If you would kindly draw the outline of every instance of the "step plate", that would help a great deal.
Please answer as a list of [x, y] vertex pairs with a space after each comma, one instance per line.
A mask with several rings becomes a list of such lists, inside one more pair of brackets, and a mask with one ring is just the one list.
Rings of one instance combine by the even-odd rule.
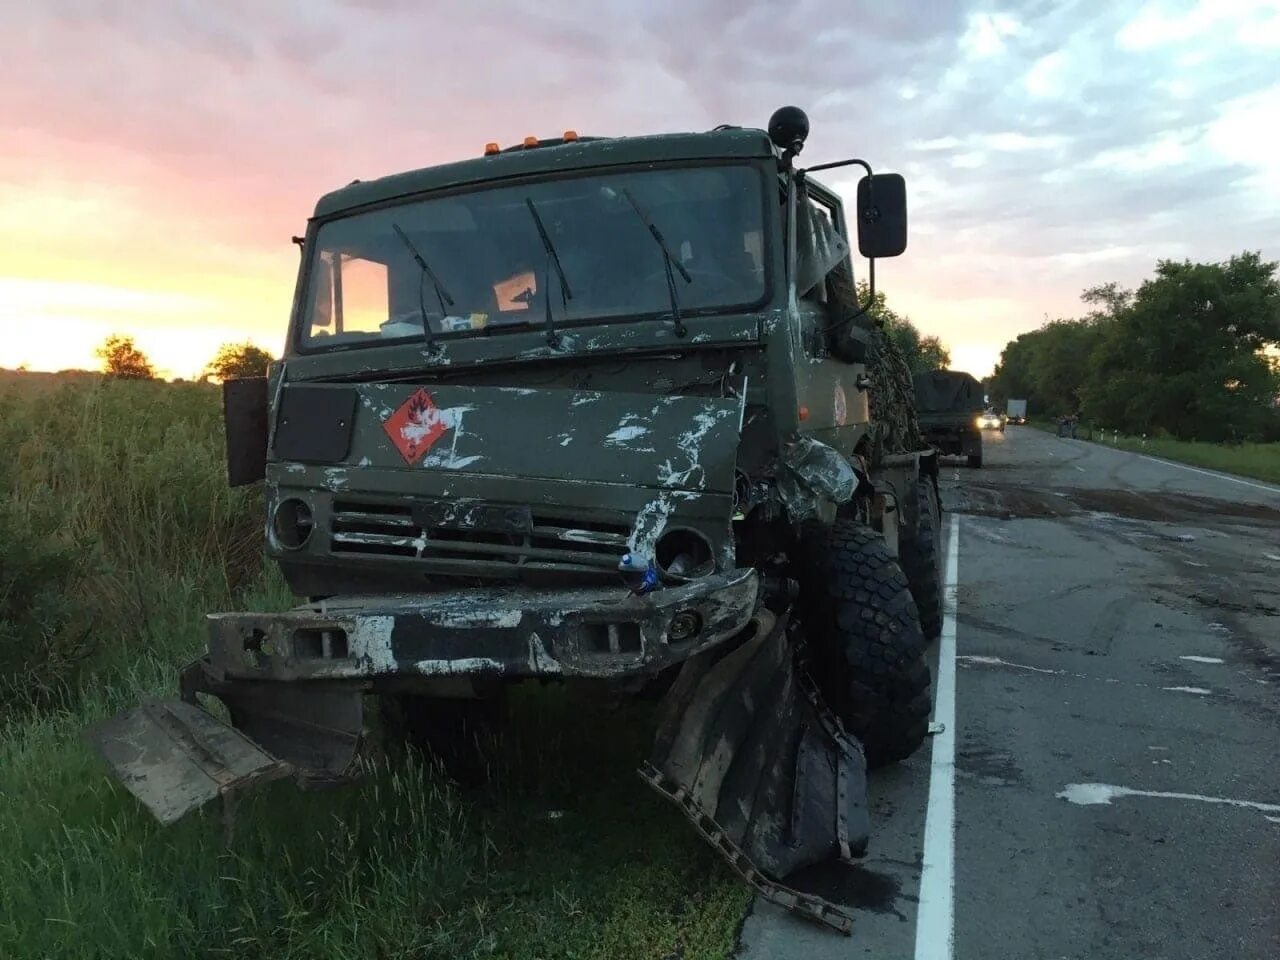
[[250, 740], [199, 707], [180, 700], [154, 700], [90, 727], [85, 734], [91, 744], [109, 765], [120, 782], [164, 824], [170, 824], [228, 791], [290, 774], [290, 766], [257, 746]]

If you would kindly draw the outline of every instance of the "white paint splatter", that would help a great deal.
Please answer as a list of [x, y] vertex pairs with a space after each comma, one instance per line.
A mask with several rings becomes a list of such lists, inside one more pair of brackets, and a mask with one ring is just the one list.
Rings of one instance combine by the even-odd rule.
[[1004, 666], [1038, 673], [1054, 675], [1065, 675], [1066, 671], [1038, 667], [1006, 661], [1001, 658], [993, 656], [967, 655], [955, 657], [956, 661], [991, 666]]
[[462, 469], [484, 459], [482, 456], [476, 455], [461, 458], [453, 457], [449, 454], [437, 454], [433, 452], [423, 459], [422, 465], [427, 468]]
[[323, 485], [326, 489], [336, 492], [347, 488], [348, 484], [348, 480], [345, 468], [335, 467], [324, 469], [324, 478]]
[[365, 456], [358, 461], [357, 466], [365, 467], [370, 465], [373, 463], [369, 457]]
[[1183, 655], [1177, 659], [1206, 664], [1220, 664], [1225, 663], [1223, 659], [1214, 657], [1193, 655]]
[[1173, 692], [1180, 692], [1197, 695], [1208, 695], [1213, 692], [1209, 689], [1200, 687], [1188, 686], [1171, 686], [1160, 688], [1163, 690]]
[[365, 663], [369, 672], [373, 673], [394, 672], [397, 666], [392, 650], [391, 637], [396, 619], [392, 616], [370, 616], [358, 617], [348, 638], [349, 655], [354, 660]]
[[716, 409], [697, 413], [693, 419], [695, 425], [675, 440], [677, 446], [686, 459], [688, 466], [678, 470], [669, 458], [659, 466], [658, 480], [663, 486], [702, 489], [706, 484], [705, 470], [701, 461], [701, 447], [708, 434], [717, 426], [718, 421], [737, 411]]
[[1222, 804], [1268, 812], [1280, 813], [1280, 804], [1272, 804], [1253, 801], [1209, 796], [1189, 793], [1141, 790], [1100, 783], [1073, 783], [1068, 785], [1054, 796], [1077, 805], [1109, 805], [1113, 799], [1134, 796], [1169, 799], [1190, 800], [1208, 803]]
[[606, 436], [605, 442], [612, 445], [623, 445], [627, 442], [649, 434], [648, 428], [635, 425], [623, 425]]
[[628, 551], [646, 563], [653, 559], [656, 543], [663, 531], [673, 508], [670, 497], [665, 494], [646, 504], [638, 513], [632, 530], [627, 541]]
[[557, 674], [562, 673], [562, 668], [559, 662], [553, 658], [545, 648], [541, 639], [536, 633], [531, 633], [529, 640], [529, 666], [534, 673], [543, 674]]

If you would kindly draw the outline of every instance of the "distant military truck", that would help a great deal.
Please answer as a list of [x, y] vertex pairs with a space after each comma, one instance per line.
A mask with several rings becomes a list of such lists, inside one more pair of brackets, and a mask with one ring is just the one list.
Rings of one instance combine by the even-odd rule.
[[982, 467], [982, 439], [977, 420], [984, 410], [984, 397], [981, 383], [967, 372], [939, 370], [915, 375], [914, 385], [920, 429], [926, 441], [942, 455], [965, 456], [969, 467]]

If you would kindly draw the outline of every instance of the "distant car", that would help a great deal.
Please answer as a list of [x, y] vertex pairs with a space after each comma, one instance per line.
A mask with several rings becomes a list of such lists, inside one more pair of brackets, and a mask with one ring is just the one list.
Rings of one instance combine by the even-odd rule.
[[1003, 420], [998, 413], [991, 411], [987, 411], [978, 417], [977, 424], [980, 429], [994, 429], [1003, 432], [1005, 425]]
[[1012, 415], [1007, 418], [1007, 422], [1017, 425], [1025, 425], [1026, 421], [1025, 416], [1017, 415]]

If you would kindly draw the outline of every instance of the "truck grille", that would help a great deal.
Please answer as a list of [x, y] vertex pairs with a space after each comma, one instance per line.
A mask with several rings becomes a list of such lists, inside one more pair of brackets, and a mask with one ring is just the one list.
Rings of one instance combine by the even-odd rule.
[[571, 519], [515, 505], [399, 502], [387, 503], [335, 500], [331, 516], [330, 549], [334, 554], [359, 554], [428, 562], [431, 567], [473, 571], [477, 574], [537, 570], [603, 573], [616, 570], [630, 533], [629, 524]]

